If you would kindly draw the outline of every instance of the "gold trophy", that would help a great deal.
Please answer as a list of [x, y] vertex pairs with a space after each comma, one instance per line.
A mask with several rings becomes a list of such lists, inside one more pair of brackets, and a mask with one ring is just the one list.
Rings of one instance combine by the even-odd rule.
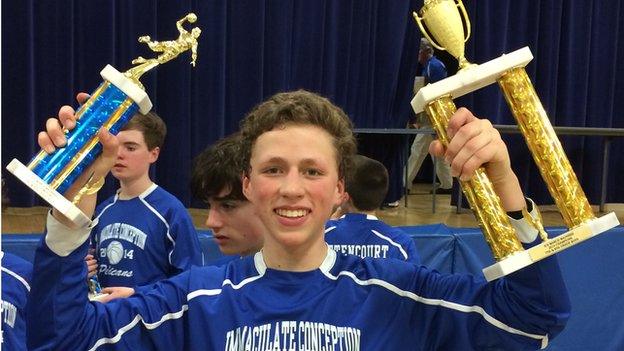
[[136, 65], [122, 74], [108, 64], [100, 73], [104, 81], [91, 95], [76, 113], [76, 127], [67, 133], [67, 145], [50, 154], [41, 149], [26, 166], [14, 158], [6, 168], [45, 200], [78, 226], [85, 226], [91, 222], [90, 218], [83, 214], [76, 205], [84, 195], [97, 192], [103, 186], [104, 178], [97, 178], [91, 175], [71, 202], [62, 195], [96, 159], [102, 148], [97, 135], [98, 130], [103, 127], [115, 134], [138, 112], [145, 114], [150, 111], [152, 104], [139, 79], [145, 72], [176, 57], [187, 50], [191, 51], [191, 63], [194, 67], [197, 56], [197, 40], [202, 30], [196, 27], [188, 31], [183, 26], [184, 22], [193, 23], [197, 20], [196, 14], [190, 13], [176, 23], [180, 36], [175, 40], [159, 42], [151, 40], [149, 36], [140, 37], [139, 42], [146, 43], [151, 50], [160, 54], [155, 58], [147, 59], [139, 57], [131, 62]]
[[569, 162], [524, 68], [533, 58], [530, 49], [526, 47], [479, 65], [469, 63], [464, 56], [464, 44], [470, 35], [470, 22], [461, 0], [425, 0], [423, 8], [417, 13], [413, 13], [414, 19], [425, 37], [438, 49], [447, 51], [458, 60], [460, 69], [456, 75], [426, 86], [419, 91], [410, 103], [415, 113], [426, 112], [441, 142], [447, 146], [449, 139], [446, 132], [449, 120], [456, 110], [453, 99], [494, 83], [498, 82], [546, 184], [569, 230], [556, 238], [548, 238], [540, 219], [535, 219], [524, 210], [524, 217], [539, 233], [543, 240], [541, 244], [524, 250], [483, 168], [478, 169], [470, 181], [459, 181], [463, 191], [476, 217], [497, 262], [483, 270], [485, 277], [489, 281], [499, 278], [570, 247], [619, 225], [619, 221], [614, 213], [596, 218]]

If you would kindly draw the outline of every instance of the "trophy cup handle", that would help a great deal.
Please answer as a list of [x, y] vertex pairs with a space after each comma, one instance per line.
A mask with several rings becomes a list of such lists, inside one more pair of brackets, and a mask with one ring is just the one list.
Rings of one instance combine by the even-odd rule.
[[464, 39], [465, 43], [469, 38], [471, 34], [471, 24], [465, 8], [463, 4], [462, 0], [454, 0], [456, 1], [456, 5], [459, 9], [461, 12], [462, 16], [463, 16], [466, 27], [466, 35]]
[[423, 34], [426, 38], [430, 42], [432, 46], [439, 50], [445, 51], [446, 49], [437, 44], [428, 33], [425, 29], [422, 23], [422, 18], [418, 16], [416, 12], [414, 10], [412, 13], [415, 21]]

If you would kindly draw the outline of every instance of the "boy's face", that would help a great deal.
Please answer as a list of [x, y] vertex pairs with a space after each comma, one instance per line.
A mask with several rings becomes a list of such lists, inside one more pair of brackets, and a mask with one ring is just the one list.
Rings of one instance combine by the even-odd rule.
[[211, 197], [208, 201], [209, 207], [209, 213], [206, 222], [206, 226], [212, 230], [214, 235], [214, 240], [223, 254], [230, 255], [239, 255], [243, 256], [255, 253], [262, 248], [263, 240], [263, 226], [257, 215], [252, 203], [245, 200], [239, 200], [229, 199], [230, 189], [225, 189], [215, 197]]
[[157, 160], [159, 153], [159, 148], [157, 147], [150, 151], [147, 146], [142, 132], [137, 130], [126, 130], [118, 133], [117, 138], [119, 141], [119, 146], [116, 163], [111, 171], [114, 177], [121, 181], [130, 181], [138, 179], [148, 173], [150, 165]]
[[329, 218], [334, 206], [340, 203], [344, 190], [344, 183], [339, 179], [335, 151], [331, 136], [321, 128], [309, 125], [288, 125], [283, 128], [278, 128], [260, 135], [253, 146], [250, 161], [251, 169], [248, 177], [243, 178], [243, 190], [245, 194], [256, 207], [257, 213], [267, 229], [264, 248], [268, 249], [274, 246], [279, 249], [287, 249], [308, 248], [323, 241], [324, 225]]

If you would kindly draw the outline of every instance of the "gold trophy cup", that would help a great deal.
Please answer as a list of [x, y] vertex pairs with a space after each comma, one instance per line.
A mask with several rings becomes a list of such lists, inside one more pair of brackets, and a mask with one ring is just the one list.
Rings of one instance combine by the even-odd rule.
[[545, 182], [569, 230], [556, 238], [548, 238], [540, 220], [523, 211], [525, 219], [539, 232], [543, 242], [529, 249], [524, 250], [483, 168], [478, 169], [470, 181], [459, 181], [463, 191], [476, 217], [497, 262], [483, 270], [486, 279], [490, 281], [506, 275], [608, 230], [618, 225], [619, 221], [613, 212], [596, 219], [542, 105], [524, 68], [533, 58], [530, 49], [526, 47], [479, 65], [469, 63], [464, 56], [464, 44], [470, 35], [470, 22], [461, 0], [426, 0], [419, 14], [413, 13], [414, 19], [422, 32], [437, 49], [446, 50], [459, 61], [460, 70], [456, 75], [426, 86], [419, 91], [411, 102], [415, 113], [426, 112], [441, 142], [447, 146], [449, 139], [446, 132], [449, 120], [456, 110], [453, 99], [497, 82], [500, 86]]

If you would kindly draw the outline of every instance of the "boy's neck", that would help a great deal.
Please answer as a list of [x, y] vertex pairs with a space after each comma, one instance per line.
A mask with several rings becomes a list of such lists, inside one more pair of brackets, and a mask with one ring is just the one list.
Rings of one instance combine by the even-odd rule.
[[285, 271], [296, 272], [304, 272], [318, 269], [326, 257], [328, 248], [324, 240], [324, 236], [319, 237], [323, 240], [318, 240], [310, 245], [300, 245], [297, 247], [282, 247], [278, 245], [267, 245], [266, 241], [262, 250], [265, 263], [268, 268]]
[[376, 210], [366, 211], [358, 209], [349, 202], [350, 203], [344, 204], [342, 205], [344, 209], [344, 213], [346, 214], [353, 213], [358, 214], [371, 215], [376, 217]]
[[119, 199], [130, 199], [136, 197], [140, 195], [148, 189], [153, 183], [147, 174], [145, 176], [138, 179], [120, 181], [120, 186]]

